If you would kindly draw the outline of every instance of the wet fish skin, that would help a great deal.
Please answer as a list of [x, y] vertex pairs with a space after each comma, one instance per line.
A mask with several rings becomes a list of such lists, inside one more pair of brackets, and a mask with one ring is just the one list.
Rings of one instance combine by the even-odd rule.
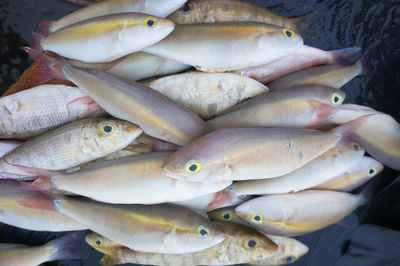
[[0, 142], [0, 159], [5, 154], [10, 151], [14, 149], [19, 146], [22, 142], [15, 140], [3, 140], [1, 141]]
[[[0, 160], [1, 177], [13, 177], [18, 176], [25, 177], [29, 177], [41, 175], [53, 175], [55, 171], [67, 169], [107, 155], [123, 148], [133, 141], [142, 131], [139, 127], [128, 122], [116, 119], [98, 118], [93, 118], [76, 121], [65, 125], [25, 142], [4, 156]], [[111, 128], [112, 132], [108, 133], [104, 131], [105, 127]]]
[[289, 90], [274, 91], [270, 93], [256, 97], [231, 108], [212, 119], [207, 121], [208, 128], [215, 130], [225, 128], [266, 127], [286, 127], [309, 128], [324, 123], [331, 118], [329, 117], [336, 112], [336, 108], [341, 105], [345, 98], [345, 94], [343, 91], [329, 87], [317, 85], [304, 85], [294, 87]]
[[0, 138], [25, 139], [34, 137], [57, 127], [73, 121], [91, 117], [105, 115], [105, 112], [84, 92], [76, 87], [61, 85], [41, 85], [33, 88], [0, 98]]
[[[151, 252], [176, 254], [194, 252], [211, 247], [221, 242], [225, 239], [225, 235], [219, 226], [211, 222], [200, 215], [194, 213], [184, 208], [167, 204], [147, 206], [143, 205], [114, 205], [101, 203], [82, 198], [65, 198], [53, 201], [57, 210], [85, 225], [91, 230], [96, 232], [128, 248], [143, 252]], [[200, 233], [204, 234], [200, 237]]]
[[[159, 41], [164, 38], [174, 30], [175, 24], [169, 20], [140, 13], [122, 13], [92, 18], [88, 20], [82, 21], [64, 28], [40, 39], [40, 44], [43, 50], [48, 50], [65, 57], [90, 63], [110, 62], [124, 56], [141, 50]], [[114, 49], [109, 49], [111, 44]]]
[[268, 63], [286, 55], [295, 50], [303, 44], [303, 40], [301, 36], [292, 31], [277, 26], [256, 22], [218, 22], [214, 23], [205, 23], [181, 25], [177, 25], [171, 34], [156, 44], [145, 49], [143, 51], [165, 57], [182, 63], [194, 66], [200, 71], [209, 72], [222, 72], [235, 70]]
[[231, 73], [214, 73], [192, 72], [179, 74], [160, 78], [147, 83], [147, 85], [164, 95], [190, 109], [204, 119], [208, 119], [215, 116], [238, 103], [255, 96], [260, 95], [269, 91], [267, 87], [260, 83], [249, 78], [242, 77]]

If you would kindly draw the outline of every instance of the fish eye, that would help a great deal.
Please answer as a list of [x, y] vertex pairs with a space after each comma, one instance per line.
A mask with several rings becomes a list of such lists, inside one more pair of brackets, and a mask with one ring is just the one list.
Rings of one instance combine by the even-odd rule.
[[264, 220], [262, 216], [257, 214], [257, 215], [252, 216], [251, 221], [252, 223], [257, 224], [262, 224]]
[[293, 260], [291, 256], [287, 257], [286, 260], [287, 262], [291, 262]]
[[195, 160], [190, 160], [186, 165], [185, 170], [186, 172], [191, 173], [195, 173], [199, 171], [200, 171], [201, 167], [201, 165], [199, 161]]
[[362, 148], [358, 143], [352, 142], [351, 145], [355, 151], [358, 151], [362, 149]]
[[183, 11], [186, 12], [190, 10], [191, 10], [193, 5], [191, 1], [187, 1], [182, 8]]
[[294, 31], [285, 28], [284, 30], [283, 28], [283, 32], [286, 37], [291, 38], [295, 37], [295, 35]]
[[246, 195], [241, 195], [237, 197], [240, 199], [244, 199], [248, 196]]
[[333, 93], [331, 98], [331, 102], [336, 105], [336, 104], [340, 104], [341, 103], [343, 99], [342, 95], [339, 95], [341, 94], [334, 92], [336, 93]]
[[99, 239], [98, 238], [95, 242], [96, 245], [98, 246], [102, 246], [103, 245], [103, 241]]
[[229, 221], [233, 219], [233, 215], [231, 211], [226, 211], [221, 214], [221, 219], [224, 220]]
[[148, 17], [144, 19], [143, 24], [147, 27], [151, 28], [157, 25], [157, 19], [154, 17]]
[[251, 240], [247, 242], [247, 246], [251, 248], [253, 248], [257, 246], [257, 242], [253, 240]]
[[202, 238], [206, 238], [209, 234], [209, 233], [208, 229], [203, 226], [199, 226], [196, 231], [196, 234], [200, 237]]
[[114, 124], [110, 123], [100, 123], [98, 127], [98, 128], [100, 132], [101, 133], [105, 135], [109, 135], [113, 133], [115, 131], [115, 127]]
[[376, 175], [374, 174], [378, 171], [376, 170], [378, 169], [372, 168], [368, 170], [368, 176], [371, 177], [374, 175]]

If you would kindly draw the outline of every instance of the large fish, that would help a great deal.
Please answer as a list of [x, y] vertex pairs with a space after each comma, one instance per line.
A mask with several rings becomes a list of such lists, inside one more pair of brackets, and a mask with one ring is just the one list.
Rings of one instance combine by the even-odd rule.
[[337, 106], [341, 105], [345, 98], [345, 93], [337, 89], [316, 85], [305, 85], [294, 87], [289, 90], [276, 91], [256, 97], [231, 108], [207, 122], [208, 127], [213, 130], [225, 128], [256, 127], [287, 127], [310, 128], [325, 122], [335, 111]]
[[264, 84], [269, 83], [279, 78], [300, 70], [306, 69], [310, 67], [321, 65], [346, 65], [350, 63], [352, 58], [360, 52], [360, 48], [356, 47], [351, 47], [337, 50], [327, 51], [304, 45], [293, 52], [285, 56], [270, 63], [263, 65], [251, 67], [250, 68], [233, 71], [235, 73], [255, 79]]
[[48, 27], [49, 32], [53, 32], [75, 23], [93, 18], [112, 14], [134, 12], [142, 13], [162, 17], [166, 17], [185, 3], [185, 0], [109, 0], [97, 3], [81, 9], [50, 23], [42, 23], [41, 27]]
[[12, 244], [8, 243], [0, 244], [0, 265], [5, 266], [17, 265], [30, 266], [42, 265], [43, 262], [70, 259], [82, 259], [86, 257], [78, 250], [74, 247], [80, 234], [78, 233], [72, 233], [51, 241], [44, 245], [35, 247], [18, 244]]
[[351, 146], [340, 149], [333, 149], [329, 151], [300, 168], [288, 174], [271, 179], [257, 180], [252, 180], [240, 182], [235, 182], [228, 190], [233, 192], [238, 195], [252, 195], [277, 194], [301, 191], [323, 183], [336, 176], [342, 173], [359, 162], [362, 158], [364, 154], [364, 151], [358, 144], [354, 143]]
[[141, 50], [144, 48], [156, 43], [164, 38], [174, 30], [174, 23], [166, 19], [139, 13], [122, 13], [92, 18], [66, 27], [47, 36], [38, 36], [38, 34], [34, 34], [35, 39], [39, 42], [42, 49], [51, 51], [68, 58], [79, 60], [90, 63], [109, 62], [124, 56]]
[[105, 115], [105, 113], [85, 92], [76, 87], [72, 87], [63, 85], [42, 85], [26, 90], [0, 98], [0, 138], [5, 138], [22, 139], [34, 137], [57, 127], [73, 121], [95, 116]]
[[212, 183], [208, 182], [202, 183], [189, 182], [170, 178], [162, 174], [161, 166], [166, 159], [173, 153], [169, 152], [157, 152], [147, 154], [130, 156], [106, 161], [76, 172], [53, 176], [50, 180], [44, 178], [36, 180], [33, 185], [44, 189], [64, 191], [91, 198], [97, 201], [116, 204], [154, 204], [167, 202], [188, 200], [219, 191], [229, 186], [232, 182], [224, 182]]
[[328, 190], [334, 190], [347, 192], [352, 190], [358, 187], [367, 182], [372, 178], [379, 174], [383, 170], [384, 166], [376, 160], [368, 156], [364, 156], [361, 160], [351, 167], [342, 173], [334, 177], [323, 183], [312, 188], [313, 189], [319, 190], [323, 189]]
[[181, 74], [164, 77], [151, 81], [147, 85], [173, 100], [181, 104], [195, 113], [204, 119], [209, 119], [240, 102], [252, 97], [268, 92], [269, 90], [266, 86], [252, 79], [229, 73], [216, 73], [190, 72]]
[[220, 227], [200, 215], [181, 207], [166, 204], [162, 205], [152, 205], [150, 209], [147, 205], [114, 205], [101, 203], [82, 198], [69, 198], [65, 197], [60, 199], [54, 200], [54, 207], [60, 212], [85, 225], [91, 230], [96, 232], [120, 244], [136, 251], [177, 254], [193, 252], [199, 251], [213, 246], [221, 242], [225, 239], [225, 234]]
[[215, 131], [204, 136], [179, 150], [166, 160], [162, 167], [165, 175], [175, 178], [195, 182], [205, 181], [212, 182], [231, 180], [242, 180], [272, 178], [287, 174], [301, 167], [342, 142], [367, 119], [363, 117], [328, 132], [324, 132], [313, 130], [286, 128], [245, 128], [223, 129]]
[[135, 81], [155, 76], [179, 73], [191, 67], [190, 66], [169, 59], [143, 52], [137, 52], [132, 54], [131, 54], [110, 63], [87, 63], [76, 60], [67, 60], [70, 64], [76, 67], [83, 68], [92, 69], [109, 73], [126, 79]]
[[138, 264], [161, 265], [180, 265], [184, 266], [195, 265], [231, 265], [254, 262], [263, 259], [267, 258], [277, 252], [278, 246], [266, 236], [253, 229], [240, 225], [232, 223], [219, 222], [219, 224], [226, 234], [226, 237], [224, 241], [210, 248], [197, 252], [182, 254], [167, 254], [147, 253], [137, 252], [129, 249], [118, 247], [112, 244], [107, 247], [95, 244], [100, 239], [100, 243], [108, 243], [107, 239], [102, 239], [100, 235], [90, 234], [85, 238], [86, 242], [94, 248], [106, 254], [101, 261], [102, 265], [110, 264], [133, 263]]
[[27, 190], [20, 184], [14, 181], [2, 180], [0, 182], [0, 222], [24, 229], [36, 231], [51, 231], [55, 232], [62, 231], [82, 230], [87, 229], [87, 227], [56, 211], [52, 210], [47, 210], [36, 208], [37, 204], [46, 205], [52, 205], [52, 197], [46, 194], [36, 191]]
[[205, 23], [181, 25], [177, 25], [175, 29], [171, 34], [161, 41], [154, 45], [143, 50], [144, 51], [171, 59], [190, 65], [194, 66], [199, 70], [207, 72], [221, 72], [240, 69], [268, 63], [286, 55], [300, 47], [303, 43], [303, 38], [292, 30], [258, 22], [219, 22], [215, 23]]
[[355, 195], [343, 192], [323, 190], [307, 190], [296, 193], [269, 195], [257, 198], [246, 202], [235, 208], [235, 212], [237, 216], [264, 233], [282, 236], [295, 236], [309, 233], [330, 225], [336, 223], [362, 205], [366, 202], [367, 192], [362, 193]]
[[18, 178], [20, 179], [42, 175], [52, 176], [55, 171], [68, 169], [90, 161], [102, 157], [119, 150], [130, 144], [142, 131], [139, 127], [128, 122], [116, 119], [95, 118], [76, 121], [65, 125], [25, 142], [13, 150], [4, 155], [0, 160], [0, 175], [4, 178]]

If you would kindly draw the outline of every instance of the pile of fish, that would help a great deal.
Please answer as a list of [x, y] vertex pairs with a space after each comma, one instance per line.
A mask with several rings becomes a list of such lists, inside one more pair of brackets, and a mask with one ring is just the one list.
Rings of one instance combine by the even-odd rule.
[[[286, 19], [264, 8], [239, 0], [107, 0], [85, 7], [56, 21], [41, 23], [42, 33], [34, 33], [36, 48], [24, 48], [36, 61], [0, 100], [0, 178], [0, 222], [29, 230], [58, 232], [90, 229], [85, 242], [105, 255], [99, 263], [106, 265], [129, 263], [160, 265], [230, 265], [234, 264], [277, 265], [292, 263], [308, 252], [308, 247], [291, 237], [315, 231], [337, 222], [368, 201], [371, 189], [368, 184], [360, 194], [349, 193], [382, 171], [384, 165], [400, 171], [400, 125], [391, 116], [364, 106], [343, 103], [346, 94], [339, 88], [356, 76], [368, 73], [369, 51], [360, 57], [361, 49], [356, 47], [326, 51], [304, 45], [302, 34], [307, 31], [307, 16]], [[81, 236], [73, 233], [39, 248], [13, 244], [0, 244], [0, 265], [36, 265], [48, 261], [82, 257], [71, 242]]]

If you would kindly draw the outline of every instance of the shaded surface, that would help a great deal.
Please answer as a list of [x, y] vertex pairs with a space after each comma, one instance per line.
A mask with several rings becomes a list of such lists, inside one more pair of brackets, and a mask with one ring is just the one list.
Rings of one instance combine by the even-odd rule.
[[[391, 115], [398, 121], [400, 121], [400, 1], [396, 0], [377, 1], [373, 0], [303, 0], [279, 0], [261, 1], [252, 2], [271, 7], [273, 11], [289, 17], [313, 12], [311, 26], [305, 38], [305, 44], [327, 50], [353, 46], [362, 47], [364, 51], [372, 45], [376, 46], [371, 59], [372, 65], [379, 71], [378, 75], [371, 77], [357, 77], [342, 88], [347, 94], [346, 103], [354, 103], [366, 105]], [[390, 234], [385, 229], [372, 227], [359, 227], [359, 223], [369, 223], [400, 230], [400, 182], [398, 181], [374, 196], [367, 207], [362, 207], [345, 219], [346, 226], [333, 225], [322, 230], [297, 238], [310, 248], [310, 253], [293, 265], [400, 265], [398, 251], [399, 237], [384, 241]], [[0, 0], [0, 89], [3, 93], [30, 64], [32, 60], [18, 47], [27, 45], [34, 46], [30, 31], [38, 31], [37, 25], [40, 21], [56, 19], [80, 7], [58, 0]], [[40, 245], [63, 234], [25, 231], [5, 225], [0, 228], [0, 242], [25, 243], [29, 245]], [[46, 265], [97, 265], [101, 255], [81, 241], [80, 248], [91, 258], [80, 261], [65, 261], [46, 263]], [[376, 190], [379, 190], [393, 181], [399, 173], [390, 169], [385, 169], [377, 178]], [[389, 260], [375, 260], [381, 255]], [[372, 249], [378, 244], [382, 249]], [[365, 245], [360, 249], [359, 240]]]

